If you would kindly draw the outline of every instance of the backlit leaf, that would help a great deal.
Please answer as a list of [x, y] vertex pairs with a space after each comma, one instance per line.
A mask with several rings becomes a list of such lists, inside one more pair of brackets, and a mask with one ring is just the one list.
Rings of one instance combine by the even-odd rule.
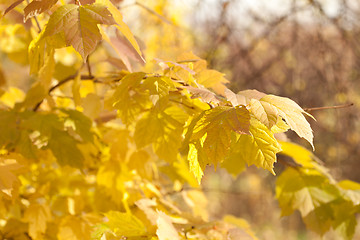
[[236, 145], [235, 149], [239, 149], [239, 151], [241, 158], [238, 160], [240, 169], [242, 165], [241, 161], [245, 161], [249, 166], [254, 164], [255, 166], [260, 167], [269, 171], [275, 175], [273, 168], [276, 161], [276, 153], [280, 152], [281, 149], [279, 144], [273, 135], [268, 128], [256, 119], [251, 119], [250, 131], [251, 135], [240, 135]]
[[1, 159], [0, 157], [0, 191], [11, 197], [15, 186], [20, 184], [20, 182], [17, 176], [17, 171], [23, 167], [13, 159]]
[[190, 144], [189, 147], [188, 157], [190, 171], [193, 173], [198, 182], [199, 183], [200, 183], [203, 175], [204, 175], [204, 171], [206, 166], [206, 164], [204, 161], [204, 155], [201, 154], [201, 149], [198, 145], [197, 148], [194, 144]]
[[87, 57], [95, 48], [97, 44], [101, 39], [101, 35], [99, 30], [97, 24], [105, 24], [110, 25], [115, 24], [115, 21], [110, 13], [104, 5], [98, 4], [79, 6], [72, 4], [68, 4], [60, 7], [52, 14], [46, 27], [43, 34], [43, 37], [52, 36], [58, 33], [64, 33], [67, 46], [73, 46], [76, 51], [81, 55], [84, 61], [85, 61]]
[[59, 229], [57, 233], [57, 238], [60, 240], [90, 240], [90, 234], [92, 230], [88, 222], [76, 216], [67, 215], [67, 216], [62, 219], [59, 225]]
[[146, 235], [146, 229], [144, 225], [138, 218], [133, 215], [129, 213], [126, 213], [114, 211], [109, 212], [104, 215], [108, 218], [109, 222], [103, 223], [110, 228], [115, 234], [119, 236], [132, 237]]
[[[277, 179], [276, 188], [276, 196], [279, 202], [279, 204], [282, 210], [282, 215], [285, 216], [290, 215], [295, 210], [299, 210], [302, 216], [305, 217], [311, 212], [316, 215], [322, 213], [322, 209], [316, 210], [320, 205], [328, 203], [336, 198], [338, 194], [338, 190], [333, 185], [329, 184], [329, 180], [318, 172], [314, 170], [309, 170], [305, 171], [300, 169], [287, 168]], [[313, 218], [310, 215], [309, 218]]]
[[24, 220], [28, 222], [29, 222], [29, 235], [34, 239], [40, 239], [41, 235], [45, 233], [47, 225], [47, 222], [51, 220], [51, 213], [50, 208], [47, 204], [43, 204], [33, 203], [35, 204], [30, 204], [30, 205], [27, 209], [24, 214]]
[[[128, 26], [124, 23], [122, 15], [118, 9], [108, 0], [96, 0], [97, 3], [100, 3], [108, 7], [109, 10], [113, 16], [117, 24], [115, 25], [118, 29], [126, 38], [129, 41], [136, 51], [139, 57], [140, 56], [142, 59], [142, 54], [139, 46], [135, 38], [131, 32]], [[142, 60], [145, 62], [145, 61], [143, 58]]]
[[[287, 98], [271, 95], [267, 95], [260, 99], [261, 102], [266, 102], [268, 103], [277, 109], [278, 113], [281, 117], [285, 119], [286, 123], [290, 126], [291, 129], [297, 133], [299, 137], [306, 139], [311, 145], [314, 150], [313, 141], [313, 134], [310, 125], [304, 116], [305, 112], [298, 104], [291, 100]], [[273, 109], [271, 108], [270, 112], [271, 114], [273, 111]]]

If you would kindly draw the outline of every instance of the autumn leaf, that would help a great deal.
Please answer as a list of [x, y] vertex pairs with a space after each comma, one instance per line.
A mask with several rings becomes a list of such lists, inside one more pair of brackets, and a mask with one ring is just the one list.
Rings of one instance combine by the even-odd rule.
[[133, 215], [129, 213], [125, 213], [116, 211], [111, 211], [105, 214], [109, 221], [104, 224], [109, 227], [115, 234], [119, 236], [134, 237], [144, 235], [146, 235], [146, 229], [142, 222], [136, 217]]
[[28, 4], [24, 9], [24, 22], [25, 22], [30, 18], [38, 15], [46, 11], [52, 7], [58, 0], [34, 0]]
[[142, 58], [142, 53], [138, 44], [135, 38], [131, 32], [128, 26], [124, 23], [122, 14], [120, 12], [113, 4], [111, 1], [107, 0], [96, 0], [97, 3], [102, 4], [108, 7], [108, 8], [115, 20], [117, 29], [122, 33], [129, 42], [136, 52], [137, 53], [136, 58], [140, 58], [144, 63], [145, 61], [143, 57]]
[[200, 97], [204, 102], [217, 104], [220, 103], [219, 97], [214, 93], [207, 89], [203, 87], [197, 87], [197, 88], [189, 86], [184, 86], [183, 88], [188, 90], [192, 95], [191, 99], [192, 98], [195, 98]]
[[13, 9], [24, 1], [25, 0], [18, 0], [16, 1], [10, 5], [10, 6], [5, 9], [3, 16], [4, 16]]
[[47, 225], [47, 222], [51, 220], [51, 211], [49, 206], [45, 204], [32, 203], [28, 208], [27, 208], [24, 214], [24, 220], [29, 223], [29, 235], [34, 239], [39, 239], [41, 235], [45, 233]]
[[[285, 119], [286, 123], [290, 126], [291, 129], [297, 133], [299, 137], [306, 139], [311, 145], [314, 150], [313, 139], [313, 134], [310, 125], [304, 116], [305, 112], [298, 104], [288, 98], [271, 95], [266, 95], [259, 100], [262, 102], [268, 103], [270, 105], [261, 105], [265, 107], [270, 114], [274, 114], [275, 112], [274, 107], [280, 116]], [[271, 116], [270, 119], [271, 122]]]
[[199, 184], [200, 184], [202, 178], [204, 174], [204, 172], [206, 165], [206, 161], [204, 161], [205, 156], [201, 152], [201, 148], [199, 145], [199, 143], [196, 147], [195, 144], [189, 144], [189, 150], [187, 158], [189, 162], [189, 168], [192, 173], [193, 173]]
[[42, 38], [52, 36], [58, 33], [64, 33], [65, 37], [65, 41], [67, 46], [71, 45], [82, 57], [85, 62], [87, 57], [95, 48], [97, 44], [102, 38], [99, 30], [97, 24], [105, 24], [110, 25], [115, 24], [115, 21], [111, 14], [104, 5], [98, 4], [79, 6], [72, 4], [68, 4], [60, 7], [52, 14], [45, 29]]
[[0, 191], [5, 194], [11, 197], [15, 186], [20, 184], [20, 182], [17, 176], [17, 172], [22, 168], [22, 166], [14, 160], [10, 159], [6, 160], [0, 159]]
[[[276, 161], [276, 153], [281, 151], [280, 145], [275, 138], [268, 128], [256, 119], [252, 118], [250, 121], [250, 131], [251, 135], [240, 135], [234, 148], [240, 150], [235, 152], [238, 154], [233, 155], [231, 159], [225, 160], [233, 162], [232, 164], [228, 163], [224, 163], [224, 167], [236, 167], [236, 163], [238, 165], [237, 168], [242, 169], [243, 167], [243, 163], [246, 162], [249, 166], [254, 164], [255, 166], [260, 167], [269, 171], [275, 175], [273, 168]], [[234, 169], [229, 169], [230, 173], [236, 170]]]
[[322, 204], [325, 204], [336, 199], [339, 193], [335, 186], [330, 184], [328, 179], [315, 170], [304, 171], [299, 169], [287, 168], [278, 178], [276, 184], [276, 196], [279, 202], [279, 204], [282, 210], [282, 215], [285, 216], [289, 215], [295, 210], [299, 210], [302, 216], [305, 217]]
[[64, 217], [63, 217], [59, 225], [59, 229], [56, 236], [60, 240], [70, 240], [68, 239], [75, 240], [90, 240], [90, 234], [92, 230], [90, 226], [88, 221], [79, 217], [75, 216], [68, 215]]

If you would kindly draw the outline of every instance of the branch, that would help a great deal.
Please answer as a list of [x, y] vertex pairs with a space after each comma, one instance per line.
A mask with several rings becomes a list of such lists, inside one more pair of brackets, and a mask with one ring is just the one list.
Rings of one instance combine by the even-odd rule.
[[[77, 73], [70, 76], [59, 82], [48, 90], [48, 94], [50, 95], [50, 93], [59, 87], [73, 79], [77, 76]], [[81, 80], [93, 80], [94, 78], [93, 76], [85, 75], [81, 75]], [[33, 111], [37, 111], [39, 107], [40, 107], [43, 102], [43, 100], [40, 101], [40, 102], [36, 104], [36, 105], [33, 109]]]
[[354, 103], [350, 103], [346, 104], [333, 106], [317, 107], [311, 108], [305, 108], [303, 109], [307, 112], [321, 110], [336, 109], [345, 108], [350, 107], [354, 105]]

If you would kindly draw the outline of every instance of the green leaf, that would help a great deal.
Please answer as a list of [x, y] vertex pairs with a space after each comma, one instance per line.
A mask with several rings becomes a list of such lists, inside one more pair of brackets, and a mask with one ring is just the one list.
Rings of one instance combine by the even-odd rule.
[[44, 37], [52, 36], [58, 33], [64, 33], [67, 46], [73, 46], [76, 51], [80, 54], [85, 61], [87, 57], [95, 48], [97, 44], [102, 38], [99, 30], [97, 24], [105, 24], [110, 25], [115, 24], [115, 21], [110, 13], [104, 5], [99, 4], [95, 4], [80, 6], [72, 4], [67, 4], [60, 7], [52, 14], [44, 31], [43, 36]]
[[[339, 196], [339, 193], [335, 186], [330, 184], [328, 179], [326, 177], [315, 170], [306, 170], [287, 168], [278, 178], [276, 184], [276, 196], [279, 202], [279, 204], [282, 210], [282, 215], [285, 216], [292, 214], [294, 210], [299, 210], [302, 216], [304, 217], [321, 205], [331, 202]], [[322, 213], [321, 209], [311, 213], [316, 215]], [[317, 216], [309, 216], [310, 219]]]
[[52, 134], [51, 132], [52, 137], [49, 138], [48, 146], [51, 150], [58, 161], [60, 165], [67, 165], [78, 168], [82, 167], [83, 162], [84, 158], [81, 152], [76, 145], [77, 145], [77, 141], [73, 138], [66, 132], [64, 131], [60, 131], [56, 129], [52, 129]]
[[75, 131], [81, 138], [84, 142], [93, 142], [94, 136], [95, 135], [91, 132], [92, 122], [92, 121], [82, 113], [78, 111], [69, 109], [61, 109], [61, 111], [67, 114], [69, 118], [66, 118], [72, 122], [73, 122], [74, 126], [73, 126]]
[[126, 213], [114, 211], [109, 212], [104, 215], [110, 220], [104, 224], [109, 227], [111, 231], [113, 231], [117, 236], [134, 237], [145, 235], [147, 234], [146, 229], [143, 223], [137, 218], [133, 215], [129, 213]]
[[17, 128], [18, 128], [19, 119], [16, 112], [0, 110], [0, 133], [1, 131], [0, 138], [0, 147], [6, 147], [10, 144], [16, 142], [20, 135], [19, 136], [20, 133]]
[[332, 225], [332, 219], [334, 218], [332, 209], [330, 204], [321, 204], [315, 208], [305, 216], [303, 218], [304, 222], [308, 228], [312, 230], [321, 235], [323, 235], [328, 231], [329, 231]]
[[357, 223], [356, 215], [355, 206], [353, 202], [345, 201], [339, 201], [332, 205], [334, 218], [333, 224], [332, 226], [334, 230], [338, 232], [343, 239], [349, 240], [353, 239], [354, 234]]

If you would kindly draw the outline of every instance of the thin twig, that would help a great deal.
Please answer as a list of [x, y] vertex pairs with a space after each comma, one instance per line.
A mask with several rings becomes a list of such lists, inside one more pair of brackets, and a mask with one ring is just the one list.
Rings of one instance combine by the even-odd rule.
[[163, 16], [159, 14], [153, 10], [148, 7], [137, 1], [136, 0], [135, 4], [143, 8], [152, 14], [156, 16], [166, 23], [170, 25], [172, 25], [174, 24]]
[[304, 110], [308, 112], [311, 111], [324, 110], [333, 109], [337, 109], [350, 107], [354, 105], [353, 103], [349, 103], [347, 104], [332, 106], [319, 107], [309, 108], [304, 108]]
[[[77, 73], [70, 76], [59, 82], [55, 85], [49, 89], [48, 93], [50, 96], [50, 93], [59, 87], [73, 79], [77, 76]], [[93, 80], [94, 78], [93, 76], [83, 75], [80, 76], [81, 80]], [[43, 100], [40, 101], [40, 102], [36, 104], [36, 105], [33, 109], [33, 111], [37, 111], [39, 107], [40, 107], [43, 102]]]

